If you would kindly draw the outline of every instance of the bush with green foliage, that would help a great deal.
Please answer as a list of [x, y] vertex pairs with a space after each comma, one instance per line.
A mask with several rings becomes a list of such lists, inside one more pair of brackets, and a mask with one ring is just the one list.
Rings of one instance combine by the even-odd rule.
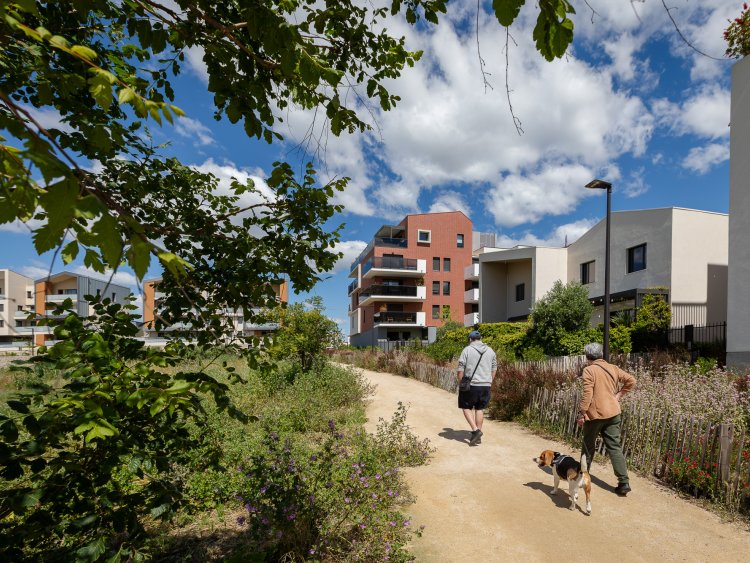
[[320, 363], [323, 358], [326, 349], [338, 346], [343, 340], [339, 329], [336, 323], [324, 315], [322, 301], [319, 297], [314, 297], [303, 303], [298, 303], [275, 309], [271, 314], [271, 318], [280, 325], [274, 336], [270, 349], [271, 356], [277, 360], [282, 360], [288, 358], [294, 358], [296, 364], [302, 372], [307, 372]]
[[631, 326], [632, 332], [631, 336], [633, 347], [636, 351], [643, 351], [664, 346], [666, 333], [671, 324], [671, 307], [663, 296], [651, 294], [646, 294], [643, 299], [641, 305], [637, 310], [635, 320]]
[[562, 335], [560, 339], [560, 348], [565, 356], [583, 355], [583, 350], [585, 345], [592, 342], [602, 342], [602, 333], [599, 329], [589, 328], [587, 329]]
[[[167, 520], [183, 502], [184, 491], [174, 485], [171, 473], [174, 465], [189, 463], [192, 450], [205, 447], [202, 468], [216, 463], [218, 454], [187, 428], [190, 422], [200, 427], [206, 420], [199, 394], [210, 393], [218, 409], [229, 410], [228, 387], [200, 369], [170, 373], [180, 358], [180, 348], [176, 343], [163, 350], [148, 348], [133, 338], [137, 331], [131, 305], [123, 306], [88, 296], [94, 308], [94, 317], [85, 320], [72, 311], [72, 302], [67, 299], [54, 315], [66, 317], [53, 331], [59, 342], [49, 349], [42, 347], [33, 361], [48, 364], [61, 373], [65, 385], [56, 388], [41, 383], [7, 402], [13, 413], [0, 415], [0, 433], [4, 439], [0, 451], [0, 473], [6, 482], [0, 495], [0, 508], [6, 516], [0, 524], [0, 546], [6, 557], [18, 560], [32, 558], [40, 554], [52, 560], [92, 561], [104, 556], [113, 561], [141, 559], [140, 549], [145, 539], [145, 520]], [[132, 476], [133, 482], [121, 480], [123, 472]]]
[[553, 286], [551, 290], [532, 306], [531, 317], [533, 324], [530, 335], [535, 344], [541, 346], [547, 355], [554, 356], [564, 355], [566, 351], [562, 344], [563, 339], [568, 335], [588, 329], [593, 309], [588, 297], [588, 290], [577, 282], [571, 282], [565, 285], [559, 279]]
[[247, 513], [237, 520], [246, 526], [256, 549], [254, 554], [268, 560], [379, 560], [402, 561], [412, 560], [405, 548], [414, 532], [409, 519], [401, 511], [401, 506], [410, 499], [400, 467], [425, 464], [431, 451], [427, 440], [419, 441], [405, 425], [406, 408], [400, 403], [392, 422], [381, 421], [374, 436], [359, 432], [348, 435], [340, 431], [334, 421], [330, 420], [326, 440], [314, 447], [294, 446], [290, 440], [282, 440], [277, 432], [270, 432], [263, 441], [263, 449], [254, 454], [244, 468], [245, 481], [241, 494]]

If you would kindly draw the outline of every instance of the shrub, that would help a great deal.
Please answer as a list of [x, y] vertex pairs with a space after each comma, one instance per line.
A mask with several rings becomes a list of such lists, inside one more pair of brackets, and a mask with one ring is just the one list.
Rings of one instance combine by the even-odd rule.
[[547, 355], [556, 356], [564, 355], [565, 351], [561, 345], [561, 341], [567, 334], [576, 333], [587, 329], [593, 312], [593, 307], [588, 299], [588, 291], [579, 282], [570, 282], [565, 286], [559, 279], [553, 286], [551, 290], [535, 303], [531, 312], [531, 317], [533, 324], [531, 335], [534, 342], [542, 347]]
[[[610, 336], [610, 351], [623, 354], [630, 354], [632, 351], [632, 343], [631, 339], [632, 329], [627, 326], [619, 325], [610, 328], [609, 338]], [[600, 339], [596, 339], [597, 342]]]
[[565, 356], [583, 355], [583, 350], [585, 345], [592, 342], [602, 342], [602, 332], [596, 329], [589, 328], [572, 333], [568, 333], [561, 336], [559, 346]]
[[744, 57], [750, 55], [750, 10], [747, 3], [743, 3], [743, 10], [737, 18], [730, 20], [730, 24], [724, 32], [724, 38], [727, 42], [726, 57], [739, 59]]
[[380, 422], [375, 436], [359, 433], [348, 436], [338, 431], [334, 422], [330, 420], [328, 435], [321, 445], [313, 448], [293, 447], [290, 440], [282, 441], [276, 432], [271, 432], [264, 441], [264, 451], [256, 453], [243, 470], [246, 476], [242, 496], [247, 513], [237, 521], [246, 526], [256, 548], [266, 560], [381, 560], [402, 561], [411, 560], [404, 548], [414, 532], [409, 520], [401, 511], [401, 504], [409, 498], [405, 483], [398, 469], [404, 465], [419, 465], [427, 461], [430, 449], [426, 440], [421, 442], [411, 434], [405, 424], [406, 409], [401, 404], [391, 423]]
[[556, 389], [565, 384], [570, 385], [577, 375], [572, 372], [557, 372], [552, 370], [533, 367], [521, 367], [517, 364], [502, 364], [499, 368], [491, 389], [491, 400], [488, 410], [489, 415], [493, 418], [500, 420], [511, 420], [521, 415], [531, 401], [532, 393], [539, 387], [551, 389]]

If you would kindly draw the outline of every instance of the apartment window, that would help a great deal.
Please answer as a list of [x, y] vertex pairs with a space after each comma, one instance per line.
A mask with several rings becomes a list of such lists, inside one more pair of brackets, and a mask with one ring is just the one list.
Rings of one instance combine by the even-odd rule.
[[23, 306], [19, 305], [17, 307], [17, 311], [22, 312], [23, 310]]
[[433, 257], [432, 264], [432, 269], [435, 273], [440, 271], [440, 258], [438, 257]]
[[427, 230], [417, 230], [417, 239], [418, 243], [430, 243], [431, 241], [431, 231]]
[[646, 243], [641, 245], [627, 249], [627, 273], [630, 273], [646, 269]]
[[101, 291], [102, 290], [98, 288], [96, 291], [96, 297], [100, 297]]
[[580, 276], [581, 284], [585, 285], [595, 282], [595, 261], [589, 261], [580, 265]]
[[450, 295], [450, 281], [444, 281], [443, 284], [443, 295]]
[[30, 299], [32, 298], [32, 293], [31, 291], [27, 291], [27, 298]]
[[4, 310], [4, 304], [0, 304], [0, 312], [3, 312]]
[[457, 248], [464, 248], [464, 235], [459, 233], [458, 235], [457, 233]]
[[515, 301], [517, 302], [524, 301], [525, 297], [525, 285], [526, 284], [522, 283], [521, 284], [517, 284], [515, 287]]
[[438, 305], [433, 305], [432, 308], [432, 319], [439, 319], [440, 317], [440, 306]]
[[4, 326], [4, 322], [1, 318], [0, 320], [0, 328], [3, 328]]
[[451, 259], [449, 258], [444, 258], [443, 261], [443, 269], [446, 273], [451, 271]]
[[433, 281], [432, 284], [432, 294], [435, 295], [439, 295], [440, 291], [440, 282], [438, 281]]
[[114, 291], [112, 294], [112, 301], [116, 301], [116, 294]]

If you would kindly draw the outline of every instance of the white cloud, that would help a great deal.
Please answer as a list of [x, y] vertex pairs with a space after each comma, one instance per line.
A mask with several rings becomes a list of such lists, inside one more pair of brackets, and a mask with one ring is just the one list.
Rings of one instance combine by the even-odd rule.
[[577, 221], [555, 227], [546, 237], [538, 237], [529, 231], [525, 231], [519, 235], [509, 235], [505, 234], [497, 237], [496, 242], [497, 246], [501, 248], [510, 248], [519, 245], [554, 247], [560, 247], [566, 244], [570, 245], [587, 232], [598, 222], [598, 219], [582, 219]]
[[216, 142], [210, 129], [199, 121], [188, 117], [178, 117], [175, 121], [174, 127], [176, 132], [181, 136], [192, 139], [196, 145], [204, 146], [213, 144]]
[[655, 100], [652, 104], [652, 108], [661, 126], [678, 135], [695, 135], [705, 138], [714, 139], [728, 137], [729, 133], [730, 103], [730, 92], [716, 85], [707, 85], [701, 89], [694, 95], [684, 101], [681, 105], [665, 99]]
[[37, 122], [42, 127], [47, 130], [52, 129], [57, 129], [61, 131], [69, 133], [75, 130], [62, 120], [63, 118], [59, 112], [53, 108], [36, 108], [32, 106], [22, 105], [21, 107], [27, 112], [29, 113], [33, 120]]
[[11, 222], [0, 224], [0, 232], [8, 232], [22, 234], [31, 234], [32, 231], [42, 226], [44, 222], [35, 219], [31, 219], [25, 223], [17, 219]]
[[591, 190], [587, 190], [583, 187], [595, 176], [591, 169], [582, 165], [561, 165], [549, 164], [543, 166], [539, 171], [528, 175], [511, 174], [499, 181], [488, 193], [485, 200], [487, 209], [494, 217], [497, 225], [511, 227], [526, 223], [534, 223], [547, 215], [562, 215], [572, 211], [580, 199], [591, 195]]
[[702, 147], [693, 147], [682, 162], [683, 167], [701, 174], [707, 173], [713, 166], [729, 160], [730, 153], [728, 144], [713, 143]]
[[238, 206], [242, 208], [252, 205], [271, 202], [275, 200], [275, 192], [269, 188], [264, 179], [265, 173], [259, 168], [240, 168], [228, 161], [223, 164], [217, 163], [212, 157], [200, 164], [191, 167], [200, 172], [212, 174], [218, 178], [218, 184], [217, 193], [226, 195], [231, 193], [231, 185], [234, 179], [243, 184], [252, 180], [257, 191], [245, 192], [239, 196]]
[[188, 67], [203, 83], [207, 84], [209, 78], [207, 68], [207, 66], [203, 60], [205, 53], [204, 48], [197, 46], [192, 46], [184, 50], [186, 60]]
[[428, 211], [431, 213], [457, 211], [461, 211], [470, 218], [471, 216], [471, 212], [470, 207], [460, 193], [453, 191], [446, 191], [436, 197]]
[[343, 256], [339, 259], [330, 273], [335, 273], [344, 271], [348, 272], [348, 269], [353, 261], [357, 258], [367, 245], [366, 241], [356, 240], [351, 240], [349, 241], [341, 241], [334, 247], [333, 251], [343, 253]]
[[649, 187], [645, 180], [644, 175], [645, 171], [643, 167], [641, 167], [631, 172], [628, 179], [623, 182], [623, 193], [629, 198], [635, 198], [647, 192]]

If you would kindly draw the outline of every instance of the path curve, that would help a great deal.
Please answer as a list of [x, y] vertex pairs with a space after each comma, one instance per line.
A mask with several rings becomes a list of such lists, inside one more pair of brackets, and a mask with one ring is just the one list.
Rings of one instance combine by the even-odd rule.
[[456, 404], [456, 395], [415, 380], [389, 374], [361, 370], [367, 379], [376, 386], [375, 396], [368, 406], [368, 430], [374, 430], [379, 418], [390, 418], [400, 400], [409, 406], [407, 423], [420, 438], [428, 438], [437, 449], [429, 465], [406, 470], [405, 474], [417, 501], [406, 509], [415, 526], [426, 525], [423, 537], [415, 539], [411, 549], [419, 562], [512, 561], [554, 561], [571, 559], [602, 562], [673, 561], [739, 562], [750, 560], [750, 532], [738, 524], [722, 522], [720, 518], [646, 479], [631, 474], [632, 492], [624, 499], [612, 492], [616, 481], [609, 464], [595, 463], [593, 468], [592, 515], [569, 511], [567, 491], [550, 496], [552, 476], [531, 462], [542, 449], [550, 448], [569, 453], [568, 446], [539, 437], [517, 424], [485, 420], [483, 444], [476, 447], [468, 447], [468, 426]]

